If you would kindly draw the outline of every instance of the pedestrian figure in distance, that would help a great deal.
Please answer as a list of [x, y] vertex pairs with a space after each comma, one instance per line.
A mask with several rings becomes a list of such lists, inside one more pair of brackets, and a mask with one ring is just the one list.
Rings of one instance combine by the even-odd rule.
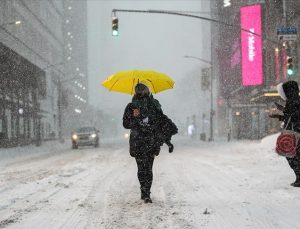
[[[296, 132], [300, 133], [300, 105], [299, 88], [297, 82], [293, 81], [289, 81], [284, 83], [280, 83], [277, 87], [277, 89], [282, 99], [286, 101], [285, 107], [275, 102], [277, 109], [283, 113], [283, 115], [279, 114], [272, 114], [268, 116], [272, 118], [277, 118], [281, 121], [284, 121], [284, 127], [288, 130], [292, 130]], [[300, 160], [299, 143], [298, 145], [298, 150], [297, 155], [293, 158], [286, 158], [291, 168], [294, 172], [296, 176], [296, 181], [290, 184], [295, 187], [300, 187]]]
[[126, 106], [123, 117], [123, 127], [130, 130], [129, 149], [131, 156], [135, 158], [137, 164], [138, 170], [137, 176], [140, 184], [141, 198], [146, 203], [152, 203], [150, 196], [150, 190], [152, 185], [153, 177], [152, 169], [155, 156], [158, 156], [160, 152], [160, 148], [165, 142], [169, 147], [169, 152], [173, 152], [173, 146], [170, 141], [171, 140], [171, 136], [177, 133], [177, 126], [161, 111], [161, 106], [157, 100], [153, 98], [148, 88], [145, 84], [140, 83], [135, 86], [135, 94], [132, 99], [132, 102]]
[[188, 136], [191, 138], [193, 138], [195, 134], [195, 128], [194, 124], [190, 124], [188, 127]]

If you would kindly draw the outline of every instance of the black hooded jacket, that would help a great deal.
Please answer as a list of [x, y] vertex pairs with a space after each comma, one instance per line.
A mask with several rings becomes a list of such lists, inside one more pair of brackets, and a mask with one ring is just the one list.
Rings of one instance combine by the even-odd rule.
[[288, 130], [293, 130], [300, 133], [300, 107], [299, 88], [297, 82], [293, 81], [289, 81], [282, 84], [282, 92], [284, 93], [283, 98], [285, 95], [286, 103], [283, 112], [284, 115], [283, 120], [285, 124], [285, 128]]
[[[278, 91], [281, 96], [286, 102], [285, 106], [283, 110], [283, 117], [280, 118], [281, 121], [284, 121], [284, 127], [288, 130], [293, 130], [296, 132], [300, 133], [300, 107], [299, 88], [297, 82], [293, 81], [289, 81], [284, 83], [277, 86]], [[299, 142], [298, 144], [298, 152], [296, 156], [292, 158], [286, 157], [287, 160], [290, 166], [294, 171], [296, 174], [300, 174], [300, 151]]]

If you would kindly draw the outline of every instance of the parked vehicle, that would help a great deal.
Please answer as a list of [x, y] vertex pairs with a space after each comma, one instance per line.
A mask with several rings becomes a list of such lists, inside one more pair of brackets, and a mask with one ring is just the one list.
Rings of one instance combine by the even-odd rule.
[[94, 146], [95, 148], [99, 147], [99, 130], [93, 127], [82, 127], [72, 132], [71, 136], [72, 144], [72, 149], [78, 149], [79, 146]]

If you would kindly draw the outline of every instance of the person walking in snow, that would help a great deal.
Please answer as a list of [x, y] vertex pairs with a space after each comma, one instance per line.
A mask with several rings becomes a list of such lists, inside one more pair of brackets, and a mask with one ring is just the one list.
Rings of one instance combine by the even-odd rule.
[[[284, 127], [288, 130], [293, 130], [300, 133], [300, 105], [299, 88], [297, 82], [293, 81], [289, 81], [284, 83], [280, 83], [277, 87], [278, 92], [283, 100], [287, 101], [286, 102], [285, 106], [280, 105], [277, 103], [275, 103], [277, 109], [283, 112], [283, 115], [277, 114], [271, 114], [270, 117], [279, 119], [279, 121], [284, 121]], [[290, 184], [295, 187], [300, 187], [300, 150], [298, 150], [297, 155], [293, 158], [286, 158], [291, 168], [294, 172], [296, 176], [296, 181]], [[299, 144], [298, 147], [299, 149]]]
[[135, 158], [137, 164], [138, 170], [137, 176], [140, 184], [141, 196], [145, 203], [152, 203], [150, 196], [150, 190], [152, 185], [153, 177], [152, 169], [155, 156], [157, 156], [163, 143], [167, 144], [169, 148], [169, 152], [173, 152], [173, 146], [170, 141], [171, 140], [171, 136], [177, 133], [177, 126], [161, 111], [161, 106], [157, 100], [153, 98], [148, 88], [145, 84], [140, 83], [135, 86], [135, 94], [132, 99], [132, 102], [126, 106], [123, 117], [123, 127], [130, 130], [129, 149], [131, 156]]

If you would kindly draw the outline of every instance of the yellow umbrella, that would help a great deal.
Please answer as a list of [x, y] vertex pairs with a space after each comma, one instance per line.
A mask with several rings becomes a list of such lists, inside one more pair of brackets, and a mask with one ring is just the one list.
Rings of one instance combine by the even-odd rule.
[[114, 91], [129, 94], [131, 95], [134, 94], [134, 88], [137, 83], [142, 83], [146, 85], [152, 93], [158, 93], [158, 92], [173, 88], [174, 82], [170, 77], [165, 74], [157, 72], [150, 70], [131, 70], [129, 71], [120, 71], [110, 76], [102, 82], [102, 85], [110, 91]]

